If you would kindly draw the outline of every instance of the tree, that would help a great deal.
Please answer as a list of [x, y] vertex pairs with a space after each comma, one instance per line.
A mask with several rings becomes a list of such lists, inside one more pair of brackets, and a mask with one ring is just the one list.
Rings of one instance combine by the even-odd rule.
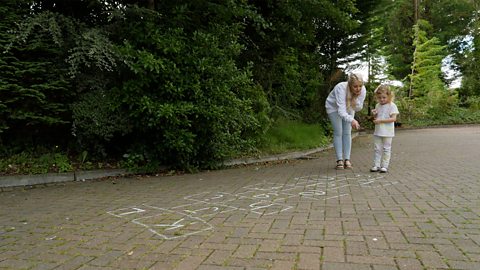
[[[335, 75], [340, 66], [352, 60], [352, 56], [359, 57], [364, 45], [360, 41], [364, 29], [359, 27], [359, 22], [364, 20], [365, 13], [358, 11], [368, 11], [368, 4], [372, 5], [373, 1], [332, 1], [326, 0], [304, 1], [269, 1], [250, 1], [255, 10], [261, 16], [247, 21], [244, 40], [247, 49], [242, 54], [242, 63], [253, 63], [254, 80], [260, 84], [265, 92], [271, 105], [273, 118], [283, 117], [300, 119], [319, 120], [318, 104], [323, 103], [332, 86], [339, 78]], [[313, 111], [317, 116], [311, 117]]]
[[412, 72], [410, 76], [410, 88], [409, 97], [422, 97], [434, 92], [445, 91], [445, 86], [442, 80], [442, 72], [441, 70], [442, 60], [445, 56], [445, 52], [446, 46], [441, 46], [438, 37], [428, 38], [427, 31], [431, 29], [431, 25], [427, 21], [420, 19], [413, 28], [414, 36], [413, 46], [415, 47], [414, 58], [412, 65]]
[[16, 30], [15, 23], [29, 21], [24, 18], [29, 13], [30, 1], [8, 1], [3, 3], [0, 9], [2, 20], [0, 24], [0, 32], [2, 36], [0, 43], [0, 49], [2, 53], [0, 57], [0, 114], [2, 115], [0, 124], [1, 140], [11, 144], [16, 143], [20, 145], [33, 145], [48, 142], [58, 144], [65, 141], [61, 139], [69, 129], [68, 124], [71, 118], [68, 105], [72, 100], [72, 93], [69, 88], [70, 82], [66, 75], [67, 67], [64, 60], [65, 54], [58, 44], [52, 43], [49, 34], [42, 30], [48, 29], [54, 33], [57, 25], [49, 20], [44, 25], [38, 24], [38, 20], [29, 25], [29, 38]]
[[461, 61], [459, 61], [462, 68], [463, 77], [462, 80], [462, 86], [460, 90], [461, 97], [465, 100], [468, 100], [468, 98], [476, 96], [480, 96], [480, 72], [479, 74], [480, 66], [480, 16], [479, 12], [480, 8], [480, 4], [476, 1], [470, 1], [474, 8], [472, 16], [467, 28], [469, 34], [468, 36], [469, 46], [465, 46], [464, 54], [465, 54]]

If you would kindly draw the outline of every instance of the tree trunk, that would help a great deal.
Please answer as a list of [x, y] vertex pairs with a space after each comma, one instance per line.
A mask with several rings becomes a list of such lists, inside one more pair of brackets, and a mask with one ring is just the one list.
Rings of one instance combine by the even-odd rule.
[[414, 24], [416, 24], [419, 18], [419, 0], [413, 0], [414, 6]]

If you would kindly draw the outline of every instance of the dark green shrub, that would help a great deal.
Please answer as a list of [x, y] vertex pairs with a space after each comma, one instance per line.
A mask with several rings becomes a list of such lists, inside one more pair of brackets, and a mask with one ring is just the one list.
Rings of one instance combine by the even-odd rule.
[[[132, 165], [136, 161], [143, 164], [155, 162], [182, 168], [201, 167], [214, 167], [223, 159], [255, 146], [255, 139], [268, 122], [267, 111], [268, 105], [261, 89], [253, 83], [248, 67], [239, 68], [235, 61], [243, 48], [238, 42], [239, 28], [235, 25], [210, 25], [208, 31], [199, 29], [192, 32], [162, 24], [162, 18], [151, 14], [149, 10], [133, 10], [125, 16], [144, 16], [142, 20], [130, 18], [136, 23], [118, 27], [128, 27], [130, 31], [117, 39], [128, 40], [118, 47], [127, 60], [126, 66], [121, 68], [121, 75], [118, 79], [118, 87], [109, 90], [115, 98], [115, 108], [125, 115], [129, 126], [126, 136], [131, 139], [125, 150], [128, 155], [128, 164]], [[142, 37], [149, 36], [148, 44]], [[152, 47], [151, 39], [156, 41]]]

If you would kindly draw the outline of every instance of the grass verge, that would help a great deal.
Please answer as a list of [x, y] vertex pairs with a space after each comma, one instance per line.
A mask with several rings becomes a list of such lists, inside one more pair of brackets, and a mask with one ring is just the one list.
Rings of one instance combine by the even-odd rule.
[[261, 141], [259, 148], [260, 155], [277, 154], [294, 151], [298, 151], [316, 148], [319, 147], [323, 147], [329, 144], [332, 140], [326, 135], [327, 133], [325, 127], [319, 124], [309, 124], [292, 121], [283, 120], [275, 122], [273, 126], [264, 136]]

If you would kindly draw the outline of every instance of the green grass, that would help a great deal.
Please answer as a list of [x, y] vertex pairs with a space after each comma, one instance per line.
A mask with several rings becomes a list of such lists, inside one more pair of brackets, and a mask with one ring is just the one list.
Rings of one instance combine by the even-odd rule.
[[325, 128], [319, 124], [309, 124], [291, 121], [282, 120], [274, 123], [274, 124], [262, 139], [259, 150], [262, 155], [267, 154], [277, 154], [292, 151], [296, 151], [316, 148], [319, 147], [323, 147], [329, 144], [331, 140], [325, 135], [326, 133]]

